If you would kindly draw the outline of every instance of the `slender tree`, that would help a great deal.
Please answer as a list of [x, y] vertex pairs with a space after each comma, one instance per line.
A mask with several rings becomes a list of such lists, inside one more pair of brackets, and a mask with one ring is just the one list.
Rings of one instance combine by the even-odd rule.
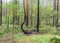
[[54, 11], [56, 11], [56, 12], [53, 16], [53, 25], [57, 27], [58, 27], [58, 10], [59, 0], [54, 0]]
[[31, 18], [30, 16], [31, 20], [31, 27], [33, 25], [32, 21], [33, 17], [32, 19], [33, 9], [33, 0], [30, 1], [31, 5]]
[[[46, 24], [49, 25], [50, 23], [50, 17], [48, 12], [48, 10], [46, 14], [47, 14], [46, 20]], [[49, 2], [50, 4], [50, 0], [46, 0], [46, 5], [47, 7]]]
[[28, 26], [28, 0], [26, 0], [26, 5], [25, 9], [26, 17], [26, 26]]
[[[9, 18], [8, 14], [9, 12], [7, 4], [8, 4], [7, 1], [7, 0], [6, 1], [6, 18], [7, 22], [6, 20], [7, 28], [7, 30], [9, 30]], [[7, 32], [8, 32], [9, 31], [7, 31]]]
[[[19, 5], [19, 0], [18, 1], [18, 14], [19, 12], [19, 8], [20, 10]], [[17, 18], [18, 20], [18, 25], [19, 23], [19, 18]], [[19, 16], [18, 15], [18, 17], [19, 17]]]
[[17, 18], [17, 0], [13, 0], [13, 25], [17, 19], [16, 16]]
[[2, 24], [2, 0], [0, 0], [0, 27]]
[[37, 32], [39, 32], [39, 0], [38, 0], [38, 4], [37, 15]]
[[16, 7], [17, 3], [17, 0], [12, 0], [13, 8], [13, 27], [12, 32], [13, 34], [13, 29], [17, 27], [14, 25], [16, 20], [17, 10], [17, 5]]
[[24, 12], [24, 21], [21, 25], [21, 28], [24, 33], [25, 33], [24, 29], [23, 28], [23, 24], [24, 24], [26, 19], [25, 8], [25, 0], [23, 0], [23, 4]]

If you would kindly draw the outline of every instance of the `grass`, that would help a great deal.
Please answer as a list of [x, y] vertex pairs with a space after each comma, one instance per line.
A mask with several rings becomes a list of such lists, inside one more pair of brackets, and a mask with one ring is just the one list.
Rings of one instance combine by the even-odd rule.
[[[28, 36], [22, 33], [18, 33], [16, 34], [12, 34], [14, 35], [8, 34], [7, 35], [5, 34], [3, 39], [2, 39], [3, 41], [6, 35], [8, 38], [13, 38], [10, 40], [9, 39], [10, 43], [49, 43], [50, 42], [50, 38], [51, 39], [55, 36], [59, 38], [60, 36], [49, 34], [45, 34], [41, 35], [41, 34], [36, 35], [32, 35]], [[12, 37], [12, 36], [13, 36], [14, 37]]]
[[[5, 35], [8, 36], [8, 38], [12, 38], [12, 34], [11, 33], [13, 32], [17, 34], [13, 34], [13, 39], [9, 40], [10, 41], [10, 43], [49, 43], [50, 39], [55, 36], [51, 34], [53, 34], [56, 33], [56, 28], [50, 27], [50, 26], [47, 26], [47, 27], [45, 26], [45, 27], [42, 27], [40, 28], [40, 31], [47, 31], [48, 32], [48, 34], [45, 33], [44, 35], [39, 34], [39, 35], [31, 35], [31, 36], [26, 36], [26, 35], [24, 35], [23, 33], [20, 32], [21, 30], [20, 27], [16, 26], [14, 29], [14, 30], [12, 25], [9, 25], [9, 29], [7, 28], [7, 26], [5, 26], [5, 24], [3, 24], [3, 26], [0, 27], [0, 38], [2, 38], [2, 41], [4, 39]], [[6, 33], [8, 31], [8, 33]], [[7, 34], [7, 35], [6, 34]], [[1, 39], [0, 39], [1, 40]], [[0, 42], [1, 43], [1, 42]]]
[[14, 40], [18, 42], [16, 43], [49, 43], [50, 39], [55, 35], [49, 35], [51, 34], [47, 35], [49, 34], [41, 35], [34, 35], [28, 36], [21, 34], [18, 34], [14, 35], [15, 39]]

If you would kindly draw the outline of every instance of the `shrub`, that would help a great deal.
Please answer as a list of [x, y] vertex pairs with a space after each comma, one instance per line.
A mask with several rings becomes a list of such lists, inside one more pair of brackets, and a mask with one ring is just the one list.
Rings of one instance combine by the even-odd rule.
[[53, 37], [50, 41], [50, 43], [60, 43], [60, 38], [57, 37]]

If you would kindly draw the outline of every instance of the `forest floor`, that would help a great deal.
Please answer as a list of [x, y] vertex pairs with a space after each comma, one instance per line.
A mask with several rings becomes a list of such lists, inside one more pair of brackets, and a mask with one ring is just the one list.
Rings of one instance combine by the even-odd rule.
[[49, 43], [50, 39], [56, 35], [46, 34], [41, 35], [43, 34], [39, 35], [41, 34], [36, 35], [32, 35], [28, 36], [22, 33], [19, 33], [15, 34], [6, 34], [1, 37], [0, 35], [0, 43]]

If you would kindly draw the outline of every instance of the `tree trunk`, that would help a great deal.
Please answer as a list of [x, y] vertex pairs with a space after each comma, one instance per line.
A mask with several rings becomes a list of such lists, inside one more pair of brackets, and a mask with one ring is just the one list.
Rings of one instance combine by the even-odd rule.
[[26, 26], [28, 26], [28, 0], [26, 0], [26, 6], [25, 10], [26, 12], [25, 11], [26, 15]]
[[0, 0], [0, 27], [2, 24], [2, 0]]
[[33, 0], [31, 0], [31, 27], [33, 25], [32, 21], [33, 17], [32, 19], [33, 9]]
[[[27, 9], [27, 5], [25, 9], [25, 0], [23, 0], [23, 4], [24, 12], [24, 21], [21, 25], [21, 27], [22, 31], [26, 34], [27, 33], [23, 28], [24, 23], [26, 22], [27, 27], [28, 25], [28, 20], [27, 22], [28, 16], [27, 11], [28, 13]], [[26, 0], [26, 1], [27, 1], [28, 0]], [[27, 3], [26, 2], [26, 4], [27, 4]]]
[[58, 27], [58, 10], [59, 0], [54, 0], [54, 11], [56, 11], [56, 13], [54, 12], [56, 14], [52, 15], [54, 16], [53, 20], [54, 19], [53, 23], [55, 27]]
[[38, 4], [37, 15], [37, 32], [39, 32], [39, 0], [38, 0]]

